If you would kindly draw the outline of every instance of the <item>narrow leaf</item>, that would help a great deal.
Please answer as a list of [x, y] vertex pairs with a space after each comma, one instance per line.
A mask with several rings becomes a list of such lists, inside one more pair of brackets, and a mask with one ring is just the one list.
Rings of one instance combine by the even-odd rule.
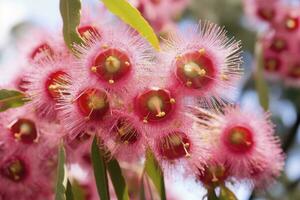
[[256, 64], [256, 71], [254, 75], [255, 82], [255, 86], [258, 94], [260, 105], [265, 109], [263, 110], [268, 110], [269, 104], [269, 94], [268, 87], [266, 81], [264, 77], [263, 70], [264, 63], [262, 46], [261, 45], [258, 41], [256, 44], [255, 50]]
[[225, 186], [221, 186], [220, 195], [219, 199], [222, 200], [238, 200], [234, 193], [228, 188]]
[[216, 194], [215, 189], [216, 188], [208, 188], [207, 191], [207, 200], [219, 200], [219, 199]]
[[69, 180], [67, 181], [66, 196], [66, 200], [74, 200], [73, 191], [72, 190], [72, 186]]
[[118, 200], [129, 200], [128, 188], [125, 181], [124, 177], [123, 177], [121, 169], [119, 164], [117, 160], [116, 159], [112, 159], [108, 162], [107, 167], [108, 171], [117, 196]]
[[26, 101], [24, 93], [18, 91], [12, 90], [1, 89], [0, 92], [0, 112], [6, 111], [6, 110], [10, 108], [14, 108], [22, 106]]
[[60, 0], [60, 12], [62, 17], [63, 23], [63, 34], [66, 45], [72, 50], [72, 46], [75, 42], [76, 43], [78, 44], [82, 42], [82, 40], [77, 31], [77, 26], [79, 25], [80, 21], [81, 1], [82, 0]]
[[64, 200], [66, 199], [65, 194], [65, 188], [64, 183], [65, 175], [65, 171], [64, 167], [65, 163], [65, 151], [63, 145], [60, 145], [58, 153], [58, 163], [57, 170], [56, 187], [55, 196], [55, 200]]
[[110, 11], [121, 19], [126, 23], [139, 32], [142, 36], [146, 38], [152, 46], [158, 50], [160, 49], [159, 45], [159, 41], [154, 31], [147, 21], [144, 18], [138, 10], [125, 0], [101, 0], [104, 4]]
[[79, 181], [74, 180], [73, 182], [72, 180], [72, 190], [74, 198], [74, 200], [85, 200], [87, 199], [87, 195], [88, 195], [86, 191], [85, 192], [84, 188], [82, 188], [78, 182]]
[[97, 138], [95, 135], [92, 145], [91, 152], [91, 156], [94, 173], [95, 178], [96, 182], [97, 189], [101, 200], [109, 200], [109, 190], [107, 173], [105, 161], [105, 159], [102, 152], [101, 152], [97, 142]]
[[149, 148], [146, 152], [146, 156], [145, 169], [146, 172], [152, 181], [156, 188], [160, 196], [161, 200], [166, 200], [166, 196], [165, 189], [163, 173], [158, 163], [150, 149]]

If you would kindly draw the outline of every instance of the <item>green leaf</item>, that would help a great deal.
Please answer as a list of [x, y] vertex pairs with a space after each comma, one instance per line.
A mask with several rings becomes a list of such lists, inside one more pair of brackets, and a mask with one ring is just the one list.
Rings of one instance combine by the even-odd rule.
[[220, 195], [219, 200], [238, 200], [234, 193], [228, 188], [225, 186], [221, 186], [220, 189]]
[[213, 188], [208, 188], [207, 191], [207, 200], [219, 200], [219, 199], [216, 194], [214, 186]]
[[25, 97], [24, 93], [18, 91], [12, 90], [1, 89], [0, 92], [0, 112], [6, 111], [7, 109], [12, 108], [20, 107], [20, 106], [24, 105], [25, 101], [26, 103], [27, 101], [25, 98]]
[[72, 190], [72, 186], [69, 180], [67, 181], [66, 196], [66, 200], [74, 200], [73, 191]]
[[82, 188], [78, 182], [79, 181], [73, 180], [72, 183], [72, 190], [74, 195], [72, 196], [74, 196], [74, 200], [86, 200], [87, 198], [86, 194], [87, 195], [88, 195], [86, 191], [85, 192], [84, 188]]
[[60, 0], [60, 12], [62, 17], [63, 23], [63, 34], [66, 45], [72, 50], [72, 47], [74, 43], [75, 43], [79, 44], [83, 42], [77, 31], [77, 26], [79, 25], [80, 21], [81, 4], [81, 0]]
[[165, 189], [163, 173], [158, 163], [150, 149], [147, 149], [146, 154], [145, 170], [148, 175], [151, 179], [157, 190], [160, 196], [161, 200], [166, 200], [166, 196]]
[[257, 41], [255, 49], [256, 65], [256, 71], [254, 75], [255, 82], [255, 86], [258, 94], [260, 105], [265, 109], [263, 110], [268, 110], [269, 104], [269, 94], [268, 87], [266, 81], [264, 77], [263, 69], [264, 63], [262, 45], [258, 42]]
[[112, 159], [108, 162], [107, 167], [108, 171], [117, 196], [118, 200], [129, 200], [128, 188], [125, 181], [124, 177], [123, 177], [121, 169], [119, 164], [117, 160], [116, 159]]
[[64, 169], [65, 161], [65, 151], [63, 145], [61, 145], [59, 146], [58, 159], [57, 174], [56, 183], [55, 200], [66, 200], [65, 193], [64, 178], [65, 180], [65, 167]]
[[159, 42], [159, 41], [154, 31], [147, 21], [146, 21], [138, 10], [125, 0], [102, 0], [102, 1], [107, 8], [126, 23], [139, 32], [142, 36], [146, 38], [152, 46], [158, 50], [160, 49]]
[[97, 188], [99, 196], [100, 196], [101, 200], [108, 200], [110, 199], [109, 194], [109, 190], [107, 173], [104, 155], [103, 153], [98, 146], [98, 140], [96, 136], [95, 135], [92, 145], [91, 152], [91, 156], [94, 173]]

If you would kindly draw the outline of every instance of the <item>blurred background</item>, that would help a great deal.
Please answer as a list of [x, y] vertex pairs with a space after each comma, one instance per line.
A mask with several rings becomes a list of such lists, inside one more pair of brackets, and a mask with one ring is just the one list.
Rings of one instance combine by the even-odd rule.
[[[288, 88], [279, 82], [268, 83], [270, 99], [270, 109], [273, 121], [276, 125], [276, 132], [282, 140], [282, 144], [287, 156], [285, 170], [280, 178], [279, 182], [275, 183], [267, 192], [256, 192], [254, 195], [247, 185], [232, 185], [233, 189], [240, 200], [255, 199], [270, 199], [283, 200], [287, 199], [296, 200], [300, 199], [300, 130], [299, 126], [300, 122], [300, 89]], [[39, 26], [56, 32], [60, 31], [62, 23], [59, 8], [59, 0], [0, 0], [0, 86], [6, 86], [16, 73], [19, 66], [15, 64], [18, 58], [17, 51], [17, 46], [20, 36], [31, 27]], [[178, 22], [181, 28], [200, 19], [202, 20], [206, 19], [224, 26], [228, 30], [228, 34], [243, 42], [243, 55], [245, 74], [238, 91], [237, 101], [241, 106], [256, 109], [260, 108], [257, 94], [254, 86], [252, 73], [254, 70], [253, 54], [256, 38], [256, 32], [246, 18], [243, 11], [242, 0], [191, 0], [190, 5]], [[173, 177], [165, 183], [171, 185], [169, 190], [176, 195], [188, 200], [198, 200], [205, 194], [205, 190], [198, 184], [191, 180], [186, 181], [179, 177]], [[84, 0], [83, 3], [94, 5], [100, 2], [96, 0]], [[293, 0], [294, 3], [300, 4], [300, 0]]]

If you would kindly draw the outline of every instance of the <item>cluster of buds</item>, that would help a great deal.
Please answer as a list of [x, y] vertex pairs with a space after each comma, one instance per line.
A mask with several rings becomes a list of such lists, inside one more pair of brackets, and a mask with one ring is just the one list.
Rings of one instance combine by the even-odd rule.
[[[88, 182], [83, 181], [82, 185], [90, 185], [94, 180], [91, 175], [90, 147], [93, 137], [101, 138], [105, 147], [113, 157], [120, 161], [133, 164], [142, 161], [147, 148], [151, 150], [166, 174], [174, 174], [178, 167], [184, 169], [187, 175], [195, 177], [207, 188], [214, 188], [230, 180], [251, 182], [254, 186], [263, 187], [279, 175], [284, 163], [281, 148], [274, 134], [274, 128], [267, 115], [245, 111], [227, 102], [233, 102], [233, 93], [242, 74], [240, 43], [226, 36], [226, 31], [217, 25], [207, 22], [201, 23], [185, 32], [178, 31], [162, 41], [162, 51], [157, 52], [135, 31], [121, 22], [99, 23], [102, 19], [84, 18], [77, 29], [84, 43], [73, 45], [73, 52], [69, 51], [59, 34], [53, 33], [35, 32], [33, 44], [23, 46], [25, 54], [20, 65], [24, 66], [15, 80], [8, 87], [19, 89], [26, 93], [30, 101], [23, 107], [0, 114], [0, 199], [53, 199], [53, 183], [50, 175], [55, 171], [56, 156], [55, 149], [62, 139], [65, 143], [69, 167], [76, 163], [88, 172]], [[95, 186], [91, 186], [89, 190], [94, 191]]]
[[300, 5], [293, 5], [288, 3], [288, 1], [271, 0], [267, 1], [253, 0], [245, 0], [245, 8], [248, 13], [251, 14], [252, 19], [260, 20], [261, 22], [266, 24], [267, 28], [263, 32], [260, 41], [263, 47], [263, 57], [264, 63], [263, 65], [266, 75], [272, 79], [279, 80], [283, 80], [288, 86], [299, 87], [300, 85], [300, 61], [299, 57], [300, 51]]

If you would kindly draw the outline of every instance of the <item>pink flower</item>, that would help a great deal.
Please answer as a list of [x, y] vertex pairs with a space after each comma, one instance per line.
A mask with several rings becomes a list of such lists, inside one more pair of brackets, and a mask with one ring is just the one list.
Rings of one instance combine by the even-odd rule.
[[224, 163], [216, 161], [211, 161], [211, 159], [207, 165], [206, 165], [204, 170], [199, 172], [197, 177], [206, 188], [214, 188], [216, 187], [224, 184], [231, 178], [230, 175], [229, 169], [226, 163]]
[[201, 98], [209, 102], [212, 97], [219, 99], [224, 98], [230, 99], [227, 91], [233, 91], [237, 81], [241, 75], [242, 70], [240, 66], [241, 65], [240, 48], [241, 48], [240, 43], [226, 37], [226, 31], [214, 24], [208, 22], [200, 23], [199, 26], [190, 29], [184, 33], [177, 33], [170, 37], [170, 39], [165, 41], [165, 46], [164, 51], [161, 57], [162, 63], [161, 65], [168, 66], [166, 67], [158, 69], [167, 76], [169, 81], [167, 84], [177, 90], [180, 95], [191, 96], [194, 98]]
[[65, 45], [62, 37], [56, 37], [57, 33], [53, 32], [47, 31], [39, 27], [34, 27], [24, 33], [24, 35], [20, 42], [19, 41], [18, 47], [20, 50], [20, 52], [23, 57], [22, 59], [24, 63], [29, 64], [36, 62], [38, 62], [48, 57], [57, 56], [65, 56], [68, 51], [66, 46]]
[[[211, 156], [208, 150], [207, 144], [199, 138], [198, 132], [191, 121], [188, 116], [183, 116], [186, 117], [181, 119], [185, 121], [178, 121], [177, 127], [174, 123], [174, 129], [162, 128], [161, 131], [154, 137], [149, 139], [151, 149], [154, 151], [156, 159], [160, 162], [164, 170], [173, 169], [177, 166], [184, 166], [186, 171], [187, 175], [194, 174], [197, 170], [203, 171], [206, 165], [206, 158]], [[186, 125], [183, 129], [181, 124], [185, 124]]]
[[52, 58], [48, 57], [48, 58], [32, 66], [30, 70], [23, 79], [27, 83], [24, 87], [30, 99], [29, 105], [33, 106], [36, 110], [40, 118], [44, 118], [51, 119], [51, 120], [55, 119], [57, 114], [56, 107], [57, 100], [64, 92], [64, 86], [70, 84], [68, 81], [69, 79], [68, 77], [72, 74], [73, 70], [75, 71], [73, 62], [74, 62], [72, 57], [58, 57]]
[[[201, 128], [199, 132], [203, 133], [203, 137], [206, 138], [210, 135], [210, 141], [212, 151], [215, 159], [228, 164], [231, 174], [239, 179], [244, 178], [250, 179], [256, 186], [260, 186], [264, 183], [269, 182], [279, 175], [283, 167], [284, 161], [284, 157], [278, 139], [274, 134], [274, 128], [269, 118], [269, 114], [260, 115], [254, 112], [249, 112], [243, 111], [238, 108], [227, 107], [224, 111], [224, 114], [215, 115], [199, 109], [200, 113], [209, 118], [203, 119], [199, 119], [199, 125]], [[213, 139], [216, 142], [212, 142]]]
[[259, 0], [244, 0], [244, 6], [246, 14], [250, 17], [249, 18], [255, 22], [264, 21], [262, 22], [272, 23], [277, 16], [278, 12], [278, 9], [280, 5], [280, 0], [263, 0], [265, 1]]
[[123, 112], [119, 112], [116, 110], [112, 110], [112, 117], [110, 121], [105, 128], [104, 126], [102, 130], [103, 133], [101, 134], [105, 145], [113, 156], [122, 161], [132, 162], [140, 159], [144, 155], [145, 149], [147, 143], [146, 139], [145, 134], [139, 127], [141, 126], [141, 121], [135, 118], [129, 114]]
[[122, 90], [127, 83], [140, 76], [140, 74], [147, 73], [152, 60], [154, 56], [153, 50], [145, 40], [133, 30], [126, 26], [120, 23], [118, 26], [110, 26], [105, 28], [102, 33], [101, 37], [95, 35], [90, 37], [84, 45], [76, 45], [75, 47], [79, 54], [80, 59], [78, 64], [82, 73], [85, 73], [85, 77], [94, 77], [98, 79], [100, 84], [110, 90]]
[[[11, 138], [1, 134], [0, 139], [0, 196], [4, 199], [12, 199], [17, 198], [22, 200], [33, 199], [41, 200], [48, 199], [52, 199], [53, 191], [53, 185], [55, 178], [56, 161], [55, 148], [48, 146], [46, 142], [41, 142], [25, 146], [25, 145], [11, 140]], [[6, 134], [8, 131], [1, 127], [1, 133]]]
[[[57, 108], [59, 112], [59, 117], [61, 124], [65, 128], [71, 139], [75, 139], [77, 135], [89, 130], [93, 130], [97, 127], [102, 125], [106, 123], [106, 120], [110, 117], [111, 113], [110, 102], [110, 96], [104, 88], [100, 86], [97, 80], [93, 79], [78, 79], [71, 84], [65, 87], [65, 92], [63, 96], [58, 100]], [[71, 80], [68, 82], [72, 82], [72, 78]]]

